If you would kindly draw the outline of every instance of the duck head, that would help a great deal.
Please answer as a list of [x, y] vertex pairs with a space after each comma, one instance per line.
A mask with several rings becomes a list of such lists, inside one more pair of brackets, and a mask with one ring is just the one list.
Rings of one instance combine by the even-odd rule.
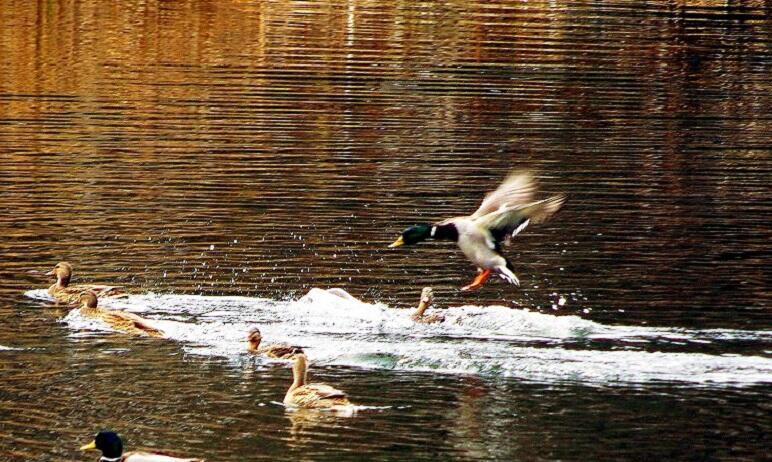
[[90, 290], [80, 292], [78, 300], [76, 303], [72, 304], [81, 308], [90, 309], [96, 309], [98, 302], [97, 296], [95, 292]]
[[256, 351], [258, 348], [262, 339], [261, 333], [258, 328], [251, 328], [247, 335], [248, 350], [252, 351]]
[[57, 278], [57, 285], [64, 287], [68, 285], [72, 276], [72, 267], [69, 263], [65, 262], [60, 262], [49, 272], [45, 274], [48, 276], [53, 276]]
[[433, 291], [431, 287], [425, 287], [422, 291], [420, 300], [414, 316], [420, 317], [428, 307], [430, 307], [433, 302]]
[[433, 289], [430, 287], [424, 287], [421, 294], [420, 302], [429, 305], [433, 302]]
[[441, 223], [435, 224], [422, 223], [414, 225], [404, 230], [399, 238], [395, 242], [388, 246], [390, 248], [413, 244], [429, 239], [457, 241], [459, 237], [459, 233], [455, 223], [449, 219]]
[[81, 447], [80, 451], [93, 450], [101, 450], [103, 459], [117, 459], [122, 455], [123, 447], [120, 437], [114, 432], [107, 430], [102, 430], [97, 434], [92, 442]]
[[399, 238], [387, 247], [392, 248], [404, 245], [409, 245], [418, 243], [432, 237], [432, 230], [437, 228], [427, 223], [423, 223], [414, 225], [404, 230]]

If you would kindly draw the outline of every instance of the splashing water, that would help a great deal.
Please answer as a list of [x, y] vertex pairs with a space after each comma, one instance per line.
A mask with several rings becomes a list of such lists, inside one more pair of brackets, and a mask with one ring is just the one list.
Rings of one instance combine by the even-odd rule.
[[0, 345], [0, 351], [19, 351], [24, 350], [23, 348], [7, 347], [9, 346]]
[[[284, 342], [302, 346], [316, 364], [508, 377], [537, 382], [576, 381], [589, 384], [631, 384], [655, 381], [674, 381], [707, 386], [769, 382], [772, 375], [772, 359], [759, 356], [716, 355], [693, 352], [658, 352], [656, 346], [670, 342], [682, 345], [701, 344], [739, 339], [761, 342], [772, 341], [772, 333], [767, 331], [697, 330], [605, 325], [575, 316], [557, 316], [498, 306], [464, 306], [445, 309], [445, 321], [437, 324], [418, 324], [409, 319], [413, 310], [391, 308], [385, 304], [362, 302], [340, 289], [314, 289], [298, 300], [280, 301], [263, 298], [144, 294], [104, 302], [105, 306], [140, 313], [150, 319], [172, 339], [181, 342], [186, 351], [193, 354], [224, 357], [236, 361], [245, 358], [245, 334], [252, 326], [260, 326], [265, 343]], [[78, 330], [110, 330], [106, 324], [82, 316], [74, 309], [63, 320], [72, 328]], [[50, 300], [44, 289], [26, 292], [32, 298]]]

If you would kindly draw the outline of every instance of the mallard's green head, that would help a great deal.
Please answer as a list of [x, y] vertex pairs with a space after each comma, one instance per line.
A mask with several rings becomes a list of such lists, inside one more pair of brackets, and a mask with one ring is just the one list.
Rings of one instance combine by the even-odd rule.
[[393, 243], [388, 247], [396, 247], [418, 243], [431, 237], [432, 229], [432, 225], [428, 224], [419, 224], [412, 226], [403, 231], [402, 235]]
[[115, 432], [104, 430], [98, 433], [93, 441], [90, 443], [81, 447], [80, 450], [84, 451], [86, 450], [97, 449], [102, 451], [102, 457], [111, 459], [121, 457], [123, 450], [122, 442], [119, 436]]

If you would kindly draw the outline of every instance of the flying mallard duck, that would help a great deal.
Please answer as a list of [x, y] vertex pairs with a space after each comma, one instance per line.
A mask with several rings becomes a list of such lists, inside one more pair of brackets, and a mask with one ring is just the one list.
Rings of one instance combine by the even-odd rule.
[[410, 317], [416, 322], [428, 324], [443, 322], [445, 318], [443, 314], [435, 313], [428, 315], [424, 315], [425, 310], [433, 304], [433, 292], [431, 287], [425, 287], [422, 291], [420, 300], [417, 309]]
[[309, 384], [307, 378], [307, 358], [303, 353], [294, 355], [293, 360], [293, 382], [286, 394], [283, 402], [286, 406], [291, 407], [310, 409], [324, 409], [340, 411], [346, 411], [353, 410], [354, 406], [348, 399], [345, 393], [326, 384], [318, 383]]
[[512, 172], [497, 189], [487, 194], [479, 208], [471, 215], [451, 218], [434, 224], [422, 223], [407, 228], [397, 240], [388, 247], [396, 247], [407, 244], [414, 244], [427, 239], [447, 240], [456, 241], [465, 256], [478, 267], [479, 273], [474, 281], [460, 290], [466, 291], [480, 287], [494, 271], [503, 279], [519, 287], [519, 282], [511, 264], [501, 253], [501, 243], [506, 244], [530, 223], [541, 223], [558, 211], [567, 197], [562, 194], [535, 202], [533, 197], [537, 187], [531, 172]]
[[98, 462], [205, 462], [204, 459], [192, 458], [181, 458], [159, 453], [155, 453], [134, 451], [123, 454], [123, 444], [121, 439], [115, 432], [104, 430], [98, 433], [92, 442], [81, 447], [80, 451], [93, 450], [101, 450], [102, 454]]
[[92, 290], [101, 297], [113, 297], [126, 295], [120, 287], [103, 285], [85, 284], [69, 285], [72, 274], [72, 266], [66, 262], [60, 262], [49, 272], [45, 274], [48, 276], [56, 276], [57, 282], [48, 288], [48, 293], [58, 301], [67, 303], [71, 303], [79, 300], [80, 293], [87, 290]]
[[117, 310], [108, 310], [97, 307], [98, 301], [96, 293], [92, 291], [83, 291], [79, 297], [79, 303], [81, 314], [88, 317], [101, 319], [116, 330], [134, 335], [147, 336], [159, 338], [165, 338], [165, 332], [151, 325], [151, 322], [135, 314]]
[[271, 344], [260, 346], [262, 338], [260, 330], [257, 328], [253, 328], [248, 332], [247, 339], [247, 350], [252, 353], [257, 354], [264, 355], [271, 358], [284, 359], [290, 359], [294, 354], [303, 353], [302, 348], [285, 344]]

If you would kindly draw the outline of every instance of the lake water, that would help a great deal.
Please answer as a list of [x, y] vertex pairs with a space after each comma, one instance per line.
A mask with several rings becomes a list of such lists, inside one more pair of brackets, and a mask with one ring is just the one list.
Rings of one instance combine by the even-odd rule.
[[[0, 461], [95, 460], [77, 451], [99, 428], [114, 428], [130, 448], [161, 448], [218, 461], [269, 460], [689, 460], [762, 460], [771, 447], [772, 315], [770, 308], [770, 118], [772, 57], [769, 47], [769, 5], [762, 1], [542, 2], [211, 1], [33, 2], [0, 1]], [[566, 192], [569, 201], [551, 221], [527, 228], [506, 250], [523, 285], [518, 288], [493, 279], [475, 293], [458, 292], [476, 273], [452, 243], [386, 248], [407, 225], [471, 212], [511, 169], [535, 170], [544, 196]], [[51, 302], [43, 273], [64, 259], [75, 266], [74, 281], [122, 284], [133, 294], [112, 304], [152, 319], [169, 334], [170, 340], [133, 339]], [[288, 341], [307, 347], [312, 379], [338, 385], [358, 404], [376, 407], [351, 417], [287, 411], [279, 404], [292, 378], [288, 364], [246, 356], [243, 336], [257, 324], [268, 341]], [[408, 319], [423, 286], [432, 286], [446, 323], [417, 326]], [[323, 289], [342, 287], [356, 299], [342, 300]]]

